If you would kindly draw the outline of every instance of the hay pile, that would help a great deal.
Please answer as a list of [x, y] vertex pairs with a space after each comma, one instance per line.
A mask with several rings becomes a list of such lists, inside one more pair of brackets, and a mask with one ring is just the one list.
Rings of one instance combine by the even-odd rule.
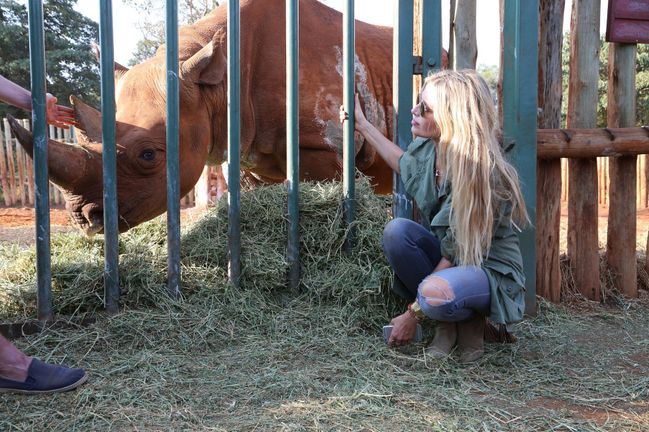
[[[361, 179], [357, 186], [356, 246], [352, 254], [343, 253], [342, 247], [345, 236], [341, 202], [342, 191], [340, 183], [304, 183], [300, 188], [301, 299], [310, 302], [332, 304], [346, 309], [350, 320], [373, 324], [385, 321], [388, 309], [394, 302], [389, 294], [390, 272], [382, 253], [380, 242], [383, 227], [388, 221], [389, 200], [374, 195], [367, 179]], [[256, 189], [243, 194], [241, 204], [242, 254], [242, 271], [241, 290], [263, 297], [265, 302], [278, 303], [295, 300], [296, 293], [287, 292], [287, 267], [286, 258], [287, 236], [286, 189], [282, 184]], [[52, 237], [52, 275], [53, 303], [58, 314], [73, 317], [96, 313], [102, 309], [103, 283], [103, 242], [99, 239], [88, 239], [77, 234], [67, 234]], [[121, 302], [125, 309], [179, 306], [166, 296], [166, 225], [164, 217], [134, 228], [120, 238], [120, 284], [122, 292]], [[181, 252], [182, 294], [187, 299], [198, 293], [209, 295], [223, 293], [231, 289], [227, 281], [227, 213], [226, 200], [221, 200], [219, 205], [199, 221], [183, 230]], [[33, 318], [36, 313], [35, 272], [35, 251], [6, 248], [0, 252], [0, 319]]]

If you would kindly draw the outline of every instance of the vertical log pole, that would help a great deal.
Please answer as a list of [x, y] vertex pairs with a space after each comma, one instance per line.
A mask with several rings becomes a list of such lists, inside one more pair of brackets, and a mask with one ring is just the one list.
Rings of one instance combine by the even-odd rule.
[[3, 193], [2, 193], [4, 202], [6, 206], [11, 206], [13, 203], [10, 193], [10, 188], [8, 180], [8, 169], [6, 161], [6, 155], [5, 146], [10, 145], [10, 141], [6, 141], [4, 138], [4, 134], [0, 130], [0, 184], [2, 188]]
[[[609, 173], [610, 183], [609, 198], [610, 202], [608, 218], [607, 243], [607, 259], [617, 290], [630, 297], [638, 297], [636, 251], [636, 179], [637, 157], [633, 156], [609, 157]], [[609, 127], [634, 127], [636, 122], [635, 69], [636, 45], [611, 43], [609, 47], [607, 122]]]
[[21, 145], [17, 142], [16, 149], [16, 160], [18, 172], [18, 192], [21, 204], [24, 207], [27, 203], [25, 189], [26, 184], [25, 171], [25, 154], [24, 150]]
[[477, 55], [476, 20], [476, 0], [456, 0], [454, 10], [452, 10], [453, 29], [454, 33], [453, 42], [453, 67], [455, 70], [464, 69], [475, 69], [476, 65]]
[[14, 148], [13, 140], [10, 127], [7, 119], [5, 117], [4, 122], [4, 130], [6, 146], [7, 175], [7, 179], [9, 184], [9, 187], [6, 192], [11, 198], [12, 204], [17, 204], [18, 199], [17, 196], [15, 174], [15, 160], [13, 146]]
[[[559, 263], [561, 203], [561, 159], [547, 160], [539, 159], [537, 163], [537, 207], [543, 210], [543, 217], [537, 219], [536, 243], [537, 247], [537, 290], [538, 294], [555, 303], [561, 302], [561, 276]], [[556, 129], [560, 127], [562, 92], [562, 67], [561, 62], [562, 28], [565, 0], [540, 0], [539, 57], [538, 67], [539, 73], [538, 100], [541, 111], [538, 120], [538, 128]]]
[[641, 155], [638, 157], [637, 174], [637, 203], [638, 209], [642, 209], [646, 208], [647, 193], [646, 186], [646, 155]]
[[[34, 177], [33, 162], [32, 158], [26, 155], [27, 178], [28, 184], [28, 191], [29, 203], [32, 207], [34, 204]], [[31, 126], [28, 119], [23, 119], [22, 122], [23, 127], [28, 130], [31, 130]]]
[[[598, 208], [597, 201], [598, 186], [597, 165], [596, 158], [590, 159], [574, 159], [569, 161], [568, 246], [568, 252], [577, 288], [583, 295], [592, 300], [600, 300], [600, 282], [598, 242]], [[594, 128], [596, 124], [596, 109], [598, 100], [599, 34], [600, 0], [574, 0], [571, 19], [570, 47], [569, 95], [567, 121], [567, 128]]]

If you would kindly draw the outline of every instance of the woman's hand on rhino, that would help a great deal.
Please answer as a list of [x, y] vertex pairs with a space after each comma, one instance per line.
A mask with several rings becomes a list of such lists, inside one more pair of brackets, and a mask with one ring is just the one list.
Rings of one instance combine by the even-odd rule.
[[[356, 93], [355, 96], [354, 112], [355, 116], [355, 130], [362, 133], [362, 132], [368, 122], [363, 112], [360, 102], [358, 93]], [[339, 114], [341, 124], [343, 122], [349, 119], [349, 115], [345, 110], [343, 105], [341, 104]]]
[[56, 104], [58, 98], [47, 92], [46, 99], [46, 108], [47, 122], [50, 124], [60, 128], [67, 129], [72, 125], [73, 126], [76, 124], [74, 112], [72, 108]]

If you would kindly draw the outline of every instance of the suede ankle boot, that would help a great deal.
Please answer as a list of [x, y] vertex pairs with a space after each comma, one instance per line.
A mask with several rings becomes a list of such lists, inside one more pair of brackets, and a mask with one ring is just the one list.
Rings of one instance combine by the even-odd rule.
[[476, 316], [466, 321], [457, 324], [457, 344], [460, 363], [467, 363], [475, 361], [482, 357], [484, 353], [484, 337], [485, 317], [481, 315], [476, 315]]
[[457, 324], [454, 322], [447, 322], [437, 321], [435, 329], [435, 335], [431, 344], [427, 349], [427, 354], [434, 358], [445, 358], [450, 354], [456, 343], [457, 337]]

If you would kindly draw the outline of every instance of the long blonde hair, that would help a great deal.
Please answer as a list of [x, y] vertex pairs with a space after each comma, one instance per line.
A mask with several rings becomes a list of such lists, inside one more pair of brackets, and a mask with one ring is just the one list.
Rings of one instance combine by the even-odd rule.
[[488, 86], [483, 78], [472, 70], [453, 71], [445, 70], [429, 76], [424, 85], [428, 97], [426, 101], [431, 108], [433, 117], [441, 133], [437, 146], [437, 151], [440, 167], [452, 186], [450, 225], [456, 241], [456, 257], [458, 265], [480, 265], [489, 251], [497, 217], [503, 206], [511, 202], [513, 222], [522, 226], [529, 221], [516, 170], [506, 160], [498, 139], [499, 130], [496, 110]]

